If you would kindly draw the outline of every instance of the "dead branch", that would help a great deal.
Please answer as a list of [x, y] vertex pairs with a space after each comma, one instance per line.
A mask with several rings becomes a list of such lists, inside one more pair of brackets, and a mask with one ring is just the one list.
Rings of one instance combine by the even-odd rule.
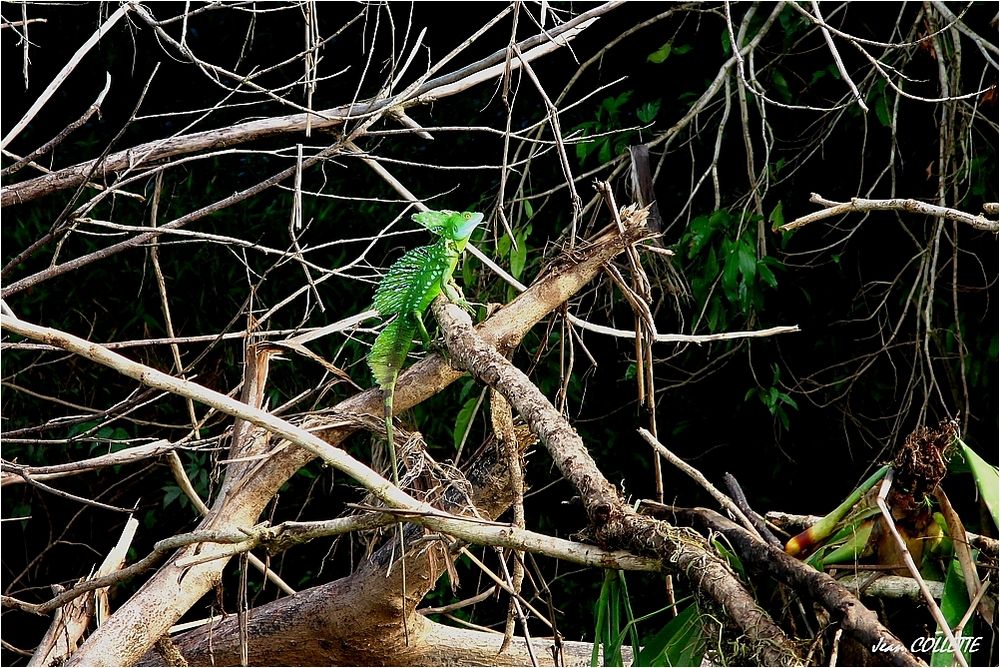
[[9, 143], [25, 128], [72, 72], [83, 58], [112, 27], [132, 8], [130, 4], [126, 3], [119, 6], [108, 18], [74, 54], [21, 118], [0, 141], [0, 149], [6, 148]]
[[[426, 81], [415, 90], [407, 100], [381, 99], [343, 105], [309, 113], [302, 113], [253, 121], [142, 144], [109, 155], [99, 164], [95, 161], [84, 162], [55, 172], [4, 187], [0, 192], [0, 208], [26, 202], [64, 189], [79, 186], [92, 171], [95, 177], [104, 178], [125, 169], [134, 169], [178, 156], [246, 143], [252, 141], [304, 132], [308, 125], [313, 130], [333, 129], [348, 119], [369, 118], [374, 115], [386, 113], [396, 107], [405, 108], [449, 97], [496, 75], [490, 68], [504, 61], [506, 48], [468, 66]], [[616, 0], [594, 8], [557, 27], [519, 43], [528, 62], [563, 46], [591, 25], [593, 21], [621, 4]]]
[[161, 440], [153, 443], [129, 448], [108, 454], [64, 464], [45, 466], [26, 466], [4, 461], [0, 465], [0, 487], [26, 482], [26, 479], [47, 480], [112, 466], [133, 463], [156, 457], [174, 450], [177, 446]]
[[783, 665], [801, 662], [797, 651], [784, 633], [756, 603], [725, 563], [711, 550], [700, 536], [636, 514], [621, 500], [614, 486], [605, 479], [577, 433], [522, 372], [515, 368], [491, 346], [473, 331], [466, 313], [440, 299], [431, 306], [445, 333], [445, 341], [455, 361], [502, 394], [519, 413], [545, 445], [560, 472], [572, 483], [580, 495], [590, 521], [590, 532], [594, 539], [605, 545], [628, 545], [628, 549], [663, 558], [665, 567], [689, 579], [721, 608], [740, 629], [764, 663]]
[[[502, 634], [457, 634], [448, 639], [448, 632], [455, 629], [431, 622], [412, 609], [408, 622], [410, 641], [407, 646], [399, 624], [399, 589], [402, 585], [399, 564], [390, 566], [396, 541], [389, 540], [349, 576], [252, 609], [247, 623], [248, 651], [254, 665], [276, 664], [292, 645], [297, 663], [316, 665], [372, 664], [378, 658], [397, 665], [449, 665], [474, 663], [489, 648], [499, 665], [523, 665], [528, 657], [521, 642], [513, 644], [507, 651], [497, 652], [502, 642]], [[504, 483], [509, 477], [509, 462], [500, 447], [487, 450], [469, 469], [470, 499], [453, 487], [440, 501], [441, 511], [459, 511], [471, 502], [481, 518], [465, 518], [482, 523], [497, 517], [513, 503], [517, 494]], [[213, 625], [175, 637], [174, 643], [190, 664], [236, 665], [240, 656], [240, 632], [238, 620], [232, 616]], [[420, 548], [411, 547], [407, 554], [407, 600], [420, 601], [447, 568], [447, 561], [462, 545], [423, 541]], [[325, 523], [298, 523], [304, 531], [288, 522], [289, 532], [301, 537]], [[397, 519], [377, 513], [368, 515], [365, 521], [391, 524]], [[163, 662], [151, 651], [142, 663], [156, 666]], [[407, 532], [408, 541], [425, 538], [422, 533], [411, 528]], [[372, 647], [370, 640], [374, 633], [381, 639], [378, 647]], [[536, 645], [533, 652], [544, 657], [548, 652]]]
[[809, 201], [827, 207], [819, 211], [803, 216], [783, 225], [780, 229], [785, 232], [796, 229], [817, 221], [850, 213], [877, 211], [898, 211], [913, 214], [930, 216], [969, 225], [976, 229], [995, 233], [1000, 232], [1000, 222], [992, 221], [981, 215], [973, 215], [954, 209], [930, 204], [912, 199], [888, 199], [884, 200], [853, 198], [848, 202], [838, 202], [826, 199], [819, 194], [813, 193]]
[[[265, 505], [285, 481], [320, 452], [379, 490], [384, 500], [394, 498], [393, 506], [413, 507], [412, 499], [343, 451], [332, 449], [358, 427], [352, 425], [331, 427], [325, 418], [313, 418], [298, 428], [249, 408], [244, 404], [213, 393], [211, 400], [216, 408], [291, 436], [314, 447], [315, 451], [281, 445], [269, 452], [267, 439], [259, 439], [243, 455], [270, 454], [238, 479], [223, 483], [231, 492], [220, 495], [198, 529], [233, 531], [254, 525]], [[121, 665], [135, 662], [161, 636], [217, 581], [227, 559], [218, 559], [184, 569], [175, 562], [193, 553], [188, 547], [159, 569], [143, 589], [140, 595], [126, 601], [105, 625], [95, 631], [70, 659], [71, 664], [111, 663]], [[603, 264], [623, 250], [623, 245], [640, 240], [646, 233], [641, 226], [628, 229], [624, 240], [614, 231], [577, 250], [577, 262], [543, 277], [479, 327], [483, 338], [502, 348], [512, 348], [533, 325], [595, 277]], [[447, 386], [462, 375], [438, 355], [431, 355], [402, 373], [397, 384], [395, 404], [397, 411], [406, 410]], [[106, 360], [131, 370], [142, 383], [155, 382], [203, 402], [207, 398], [189, 381], [177, 381], [77, 338], [74, 348], [95, 360]], [[334, 408], [338, 414], [378, 415], [382, 404], [380, 393], [373, 390], [350, 397]], [[61, 347], [69, 342], [65, 335], [53, 339], [39, 329], [3, 315], [3, 327], [15, 326], [24, 333], [33, 332], [44, 342]], [[218, 548], [205, 544], [199, 553], [206, 556]], [[138, 637], [134, 629], [144, 630]]]
[[106, 82], [104, 87], [100, 92], [95, 100], [87, 109], [80, 118], [72, 122], [63, 129], [52, 139], [8, 167], [0, 170], [0, 176], [8, 176], [15, 173], [40, 156], [49, 153], [73, 132], [85, 124], [93, 115], [99, 111], [104, 99], [111, 88], [111, 77], [109, 72], [106, 76]]
[[[46, 666], [60, 664], [75, 650], [91, 619], [96, 617], [99, 625], [109, 614], [107, 587], [94, 589], [94, 598], [73, 600], [63, 607], [57, 609], [51, 624], [28, 664], [30, 666]], [[117, 543], [90, 579], [106, 577], [121, 569], [138, 526], [138, 521], [130, 517]]]
[[872, 653], [875, 661], [889, 661], [892, 665], [917, 666], [924, 664], [907, 650], [904, 644], [879, 621], [877, 616], [844, 587], [828, 575], [814, 569], [784, 552], [758, 540], [737, 524], [709, 509], [697, 508], [693, 509], [676, 509], [677, 516], [687, 523], [722, 533], [733, 546], [746, 567], [763, 576], [772, 577], [792, 588], [800, 596], [815, 600], [825, 607], [844, 629], [845, 633], [855, 638], [865, 647], [885, 646], [898, 647], [900, 651]]

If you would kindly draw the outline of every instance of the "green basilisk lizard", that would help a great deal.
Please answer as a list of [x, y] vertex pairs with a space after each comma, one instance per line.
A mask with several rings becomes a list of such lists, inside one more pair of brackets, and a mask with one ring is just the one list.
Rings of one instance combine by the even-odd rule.
[[373, 306], [382, 317], [394, 317], [378, 336], [368, 353], [367, 360], [376, 381], [384, 394], [384, 415], [394, 485], [399, 485], [392, 420], [395, 383], [413, 343], [414, 334], [419, 333], [426, 346], [431, 341], [421, 317], [432, 301], [443, 292], [450, 300], [469, 308], [453, 278], [453, 273], [471, 235], [483, 218], [483, 213], [444, 211], [414, 213], [412, 219], [440, 237], [434, 244], [413, 249], [404, 254], [388, 271], [376, 290]]
[[[407, 251], [388, 271], [376, 290], [373, 306], [383, 318], [393, 317], [376, 339], [366, 358], [375, 380], [383, 392], [384, 415], [393, 484], [400, 487], [393, 426], [393, 403], [396, 381], [413, 343], [414, 334], [419, 333], [426, 346], [431, 340], [421, 317], [431, 303], [441, 292], [464, 308], [470, 308], [453, 278], [453, 273], [471, 235], [484, 217], [481, 213], [442, 210], [413, 214], [412, 219], [438, 236], [436, 243]], [[397, 523], [402, 560], [405, 547], [401, 523]], [[403, 596], [406, 591], [405, 560], [401, 569]], [[403, 619], [404, 637], [408, 638], [404, 603]]]

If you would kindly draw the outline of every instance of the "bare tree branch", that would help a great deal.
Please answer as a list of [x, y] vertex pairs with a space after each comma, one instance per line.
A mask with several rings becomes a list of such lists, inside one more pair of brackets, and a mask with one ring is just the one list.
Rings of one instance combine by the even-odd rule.
[[796, 229], [817, 221], [849, 213], [877, 211], [899, 211], [907, 213], [930, 216], [969, 225], [977, 229], [995, 233], [1000, 232], [1000, 222], [992, 221], [981, 215], [972, 215], [955, 209], [929, 204], [912, 199], [875, 200], [860, 198], [853, 198], [848, 202], [838, 202], [827, 199], [813, 192], [809, 201], [827, 207], [822, 210], [803, 216], [783, 225], [780, 229], [786, 231]]

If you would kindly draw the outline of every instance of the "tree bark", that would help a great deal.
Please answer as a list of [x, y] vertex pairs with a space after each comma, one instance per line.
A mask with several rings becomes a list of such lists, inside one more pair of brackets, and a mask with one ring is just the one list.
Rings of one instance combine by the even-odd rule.
[[[183, 614], [219, 582], [228, 559], [222, 558], [185, 568], [177, 565], [179, 559], [197, 554], [202, 557], [222, 553], [224, 546], [206, 544], [181, 550], [163, 566], [103, 625], [71, 656], [67, 665], [131, 665], [138, 661]], [[480, 326], [481, 337], [495, 345], [513, 347], [532, 326], [589, 282], [606, 262], [647, 233], [640, 222], [627, 229], [624, 239], [616, 232], [608, 232], [576, 255], [575, 260], [554, 269]], [[290, 476], [314, 457], [313, 453], [284, 443], [271, 449], [269, 439], [259, 437], [259, 430], [253, 430], [247, 443], [234, 444], [234, 449], [242, 458], [267, 455], [251, 467], [237, 466], [238, 476], [227, 470], [222, 493], [213, 503], [211, 512], [203, 520], [198, 529], [234, 530], [253, 526], [268, 502]], [[431, 355], [402, 373], [397, 383], [395, 406], [397, 412], [406, 410], [436, 393], [462, 375], [439, 355]], [[380, 392], [371, 390], [351, 397], [336, 406], [335, 413], [343, 415], [379, 415], [383, 407]], [[330, 423], [326, 419], [312, 418], [302, 425], [332, 445], [337, 446], [354, 431], [355, 427], [322, 428]]]

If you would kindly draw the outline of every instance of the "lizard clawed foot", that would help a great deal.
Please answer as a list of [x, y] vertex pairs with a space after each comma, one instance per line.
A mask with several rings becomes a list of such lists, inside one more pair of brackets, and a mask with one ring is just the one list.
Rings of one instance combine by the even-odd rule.
[[470, 302], [463, 300], [459, 302], [454, 302], [471, 315], [475, 316], [478, 307], [485, 307], [485, 304], [476, 302]]
[[428, 349], [439, 354], [450, 362], [450, 355], [443, 335], [435, 338], [428, 343]]
[[439, 336], [432, 341], [430, 345], [430, 349], [437, 353], [455, 370], [461, 372], [467, 371], [465, 369], [455, 364], [446, 344], [444, 336]]

